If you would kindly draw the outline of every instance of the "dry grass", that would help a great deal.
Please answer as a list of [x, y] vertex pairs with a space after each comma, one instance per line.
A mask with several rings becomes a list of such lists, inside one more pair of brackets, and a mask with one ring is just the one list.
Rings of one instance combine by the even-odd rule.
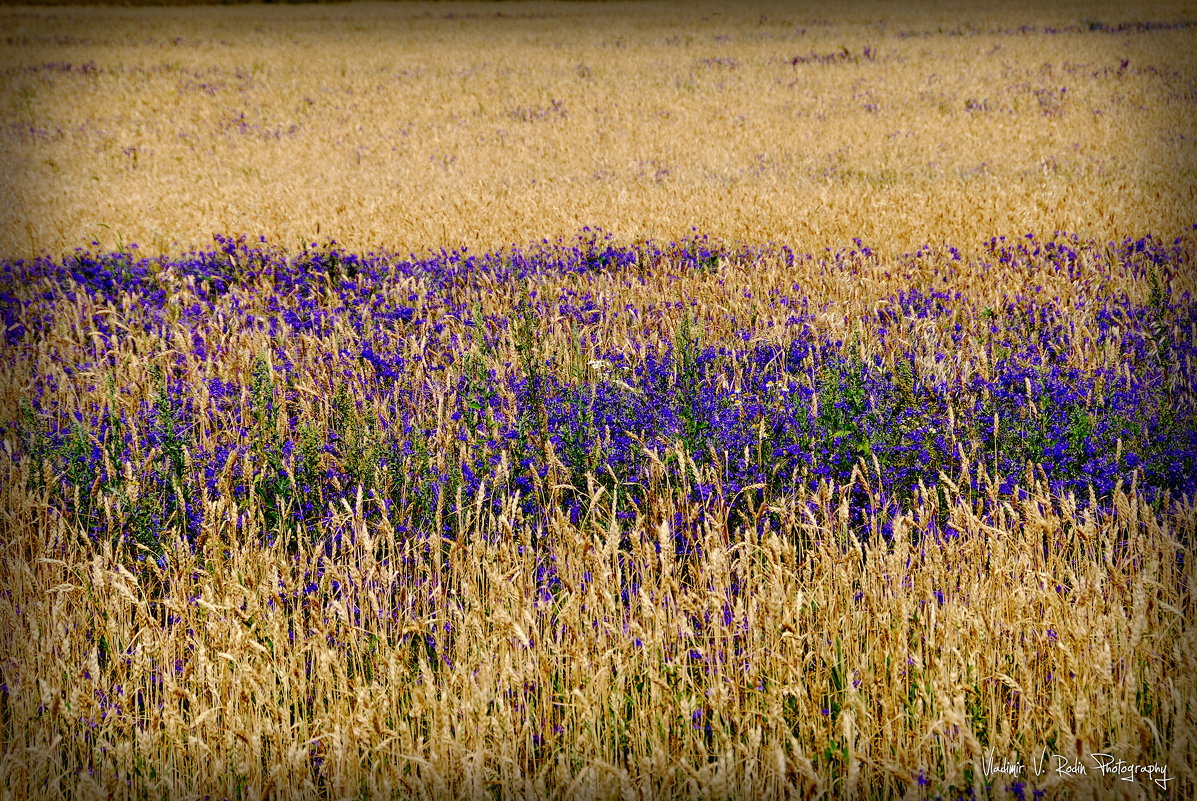
[[[526, 519], [512, 498], [458, 502], [457, 540], [397, 535], [386, 515], [370, 514], [371, 497], [410, 465], [380, 465], [362, 491], [336, 507], [319, 532], [357, 535], [329, 559], [300, 528], [284, 522], [274, 546], [262, 547], [263, 509], [234, 500], [232, 461], [205, 508], [199, 552], [167, 542], [165, 571], [144, 570], [123, 551], [83, 540], [35, 485], [11, 438], [5, 446], [5, 663], [3, 784], [42, 797], [197, 797], [608, 798], [907, 797], [933, 793], [1007, 796], [1005, 778], [982, 775], [985, 757], [1088, 761], [1096, 751], [1169, 767], [1171, 798], [1194, 787], [1193, 539], [1197, 510], [1189, 500], [1154, 509], [1134, 487], [1119, 488], [1105, 511], [1082, 510], [1029, 478], [1024, 502], [990, 497], [997, 514], [987, 518], [966, 491], [919, 493], [895, 519], [892, 545], [858, 543], [846, 518], [852, 486], [876, 484], [866, 469], [850, 483], [765, 498], [777, 525], [760, 536], [717, 503], [700, 524], [701, 561], [673, 558], [667, 521], [690, 511], [688, 482], [657, 472], [635, 521], [618, 520], [609, 491], [592, 489], [584, 521]], [[291, 361], [300, 419], [322, 433], [335, 429], [337, 386], [362, 402], [357, 419], [395, 426], [405, 386], [427, 397], [414, 409], [442, 466], [451, 466], [466, 424], [449, 420], [453, 388], [468, 363], [446, 350], [390, 393], [368, 397], [363, 379], [346, 380], [322, 355], [357, 336], [343, 317], [320, 343], [241, 325], [246, 316], [270, 317], [268, 291], [236, 287], [200, 320], [157, 328], [152, 307], [82, 296], [60, 309], [38, 343], [24, 345], [29, 371], [10, 372], [6, 393], [28, 396], [35, 375], [53, 375], [41, 405], [63, 416], [111, 403], [128, 413], [138, 443], [150, 424], [138, 416], [158, 391], [151, 370], [177, 354], [170, 344], [198, 333], [211, 354], [182, 366], [199, 409], [211, 408], [205, 378], [250, 383], [256, 356], [276, 343]], [[896, 289], [931, 284], [946, 266], [930, 258], [899, 271], [893, 263], [856, 258], [850, 284], [840, 261], [724, 263], [717, 272], [688, 273], [666, 263], [642, 285], [628, 272], [538, 279], [543, 298], [587, 291], [640, 312], [608, 316], [585, 332], [595, 350], [576, 353], [576, 333], [560, 320], [541, 319], [540, 352], [565, 368], [604, 350], [670, 340], [681, 312], [653, 317], [647, 305], [673, 293], [701, 299], [699, 321], [713, 342], [731, 339], [719, 324], [756, 317], [765, 342], [772, 310], [760, 300], [798, 283], [807, 289], [818, 330], [837, 337]], [[1099, 252], [1088, 252], [1073, 282], [1041, 266], [1017, 264], [959, 276], [944, 289], [965, 292], [978, 308], [929, 326], [914, 317], [893, 328], [918, 352], [918, 372], [986, 373], [994, 359], [978, 309], [1038, 284], [1069, 306], [1100, 293], [1146, 301], [1145, 279], [1108, 271]], [[1153, 785], [1047, 774], [1033, 781], [1056, 797], [1138, 797]], [[226, 415], [197, 416], [192, 448], [212, 450], [255, 413], [247, 391]], [[469, 331], [426, 301], [428, 287], [401, 281], [386, 288], [382, 307], [417, 296], [418, 315], [447, 323], [440, 346]], [[518, 284], [464, 285], [456, 297], [497, 315], [516, 306]], [[78, 364], [98, 317], [128, 331], [110, 350], [111, 368]], [[515, 334], [507, 333], [489, 354], [469, 349], [498, 373], [517, 368]], [[945, 364], [936, 359], [955, 320], [974, 342]], [[407, 360], [439, 349], [411, 328], [393, 346]], [[109, 495], [103, 529], [115, 533], [134, 523]], [[1109, 361], [1109, 352], [1088, 344], [1069, 355], [1090, 369]], [[948, 519], [962, 535], [949, 541], [919, 535], [935, 519]], [[552, 560], [563, 585], [548, 598], [537, 570]], [[691, 470], [692, 480], [720, 485], [719, 461]], [[1078, 331], [1097, 329], [1092, 302], [1072, 319]], [[105, 401], [104, 376], [112, 368], [123, 393]], [[181, 286], [165, 308], [185, 308], [191, 295]], [[865, 336], [861, 355], [893, 351]], [[1193, 291], [1192, 276], [1176, 276], [1174, 292]], [[155, 454], [133, 453], [129, 464], [150, 464]], [[253, 449], [239, 457], [254, 472]]]
[[0, 209], [0, 252], [60, 252], [96, 238], [107, 247], [132, 241], [161, 252], [208, 243], [213, 232], [260, 234], [290, 245], [331, 235], [352, 248], [491, 247], [571, 233], [583, 225], [599, 225], [621, 237], [677, 238], [692, 227], [728, 240], [789, 242], [807, 250], [845, 245], [855, 236], [888, 254], [948, 240], [963, 248], [994, 235], [1067, 230], [1104, 240], [1151, 231], [1167, 237], [1192, 222], [1196, 67], [1193, 29], [1113, 33], [1088, 30], [1089, 23], [1172, 22], [1197, 18], [1193, 4], [1075, 3], [972, 7], [848, 3], [835, 8], [607, 3], [489, 5], [416, 3], [194, 8], [7, 8], [0, 13], [4, 28], [0, 190], [14, 200]]
[[[1193, 498], [1152, 505], [1137, 485], [1081, 510], [1028, 474], [1025, 500], [970, 494], [961, 475], [913, 497], [894, 515], [892, 542], [860, 543], [846, 517], [851, 491], [877, 484], [865, 466], [851, 482], [767, 496], [753, 513], [777, 521], [758, 534], [719, 501], [699, 521], [700, 560], [674, 557], [668, 521], [693, 515], [688, 481], [720, 486], [728, 454], [675, 473], [693, 454], [662, 451], [634, 520], [617, 518], [617, 499], [592, 476], [583, 520], [526, 518], [513, 496], [457, 500], [454, 541], [433, 526], [403, 537], [371, 498], [413, 463], [370, 465], [364, 486], [337, 503], [317, 533], [346, 536], [329, 557], [294, 520], [267, 529], [264, 506], [235, 498], [233, 470], [264, 471], [253, 431], [232, 433], [257, 413], [250, 392], [258, 356], [277, 346], [289, 360], [298, 419], [326, 438], [346, 391], [357, 422], [397, 426], [403, 394], [441, 467], [458, 465], [470, 427], [448, 415], [469, 354], [502, 378], [521, 368], [514, 325], [487, 351], [425, 281], [408, 279], [377, 290], [383, 307], [409, 303], [428, 326], [391, 331], [389, 354], [413, 365], [389, 394], [322, 358], [366, 339], [341, 315], [320, 339], [244, 323], [272, 317], [270, 286], [235, 287], [199, 318], [185, 316], [196, 288], [178, 280], [161, 314], [142, 298], [40, 297], [50, 283], [9, 286], [47, 326], [2, 356], [0, 419], [0, 798], [832, 798], [1007, 797], [1008, 777], [983, 775], [984, 756], [1048, 760], [1035, 785], [1055, 798], [1188, 797], [1197, 791], [1197, 648]], [[1193, 28], [1105, 33], [1086, 24], [1197, 19], [1193, 4], [910, 9], [886, 4], [689, 10], [661, 4], [410, 4], [295, 7], [1, 9], [0, 174], [0, 255], [68, 251], [91, 240], [175, 254], [223, 232], [262, 234], [286, 247], [329, 235], [352, 248], [492, 247], [601, 225], [625, 241], [702, 231], [730, 241], [785, 242], [818, 254], [861, 237], [880, 258], [724, 261], [708, 272], [666, 259], [651, 269], [541, 276], [530, 283], [544, 299], [586, 292], [617, 311], [580, 330], [564, 317], [538, 319], [536, 352], [564, 377], [610, 349], [638, 358], [676, 337], [683, 310], [648, 307], [688, 296], [707, 343], [732, 345], [750, 319], [756, 344], [794, 335], [776, 296], [806, 296], [816, 334], [855, 342], [862, 359], [913, 352], [918, 374], [959, 383], [990, 375], [1005, 339], [992, 337], [981, 310], [1036, 292], [1074, 310], [1068, 364], [1088, 371], [1119, 364], [1121, 342], [1097, 339], [1099, 301], [1123, 294], [1146, 305], [1151, 291], [1142, 269], [1087, 250], [1073, 276], [1026, 261], [952, 274], [945, 253], [895, 259], [929, 241], [979, 249], [987, 237], [1068, 229], [1100, 240], [1151, 231], [1170, 237], [1192, 225], [1196, 71]], [[10, 422], [35, 389], [43, 423], [66, 426], [74, 413], [125, 412], [134, 438], [121, 499], [109, 495], [96, 513], [113, 536], [124, 530], [158, 452], [146, 443], [162, 368], [176, 364], [198, 409], [214, 409], [206, 378], [238, 382], [244, 391], [228, 410], [196, 415], [190, 450], [245, 445], [204, 501], [200, 549], [167, 541], [161, 572], [108, 542], [89, 542], [52, 496], [59, 475], [36, 476]], [[912, 286], [965, 293], [964, 312], [929, 322], [906, 314], [884, 340], [861, 319]], [[1054, 755], [1083, 761], [1097, 751], [1169, 767], [1169, 788], [1105, 777], [1052, 777]], [[451, 301], [507, 319], [527, 286], [475, 280], [454, 288]], [[1197, 295], [1197, 278], [1174, 274], [1170, 296]], [[547, 597], [538, 572], [551, 560], [562, 585]], [[959, 538], [921, 536], [935, 520], [950, 520]], [[990, 455], [960, 440], [974, 476]], [[119, 332], [100, 353], [97, 319]], [[194, 333], [206, 342], [206, 357], [184, 349]], [[297, 437], [284, 416], [273, 422], [280, 438]], [[556, 509], [561, 486], [537, 487]]]
[[[1029, 502], [995, 526], [981, 525], [958, 506], [953, 515], [968, 534], [958, 545], [868, 551], [810, 544], [812, 532], [798, 520], [764, 539], [712, 530], [705, 536], [709, 557], [684, 584], [669, 561], [654, 554], [651, 531], [637, 530], [636, 551], [620, 560], [617, 534], [553, 524], [548, 535], [567, 586], [588, 571], [597, 579], [587, 592], [567, 592], [550, 608], [531, 605], [537, 558], [504, 519], [483, 521], [508, 535], [495, 544], [478, 538], [448, 548], [445, 569], [430, 565], [414, 543], [402, 549], [382, 532], [334, 560], [313, 600], [289, 607], [282, 599], [302, 586], [315, 555], [304, 551], [297, 562], [256, 547], [234, 547], [203, 565], [176, 549], [163, 598], [115, 566], [111, 555], [58, 547], [74, 537], [37, 509], [7, 507], [26, 523], [7, 544], [11, 596], [3, 605], [10, 646], [4, 675], [23, 684], [7, 701], [8, 730], [22, 736], [5, 744], [4, 784], [45, 797], [179, 796], [210, 793], [232, 797], [382, 796], [468, 798], [579, 794], [583, 797], [806, 797], [813, 793], [897, 798], [925, 771], [936, 789], [981, 785], [982, 738], [998, 755], [1022, 753], [1028, 765], [1043, 750], [1083, 760], [1098, 750], [1172, 766], [1172, 793], [1192, 787], [1192, 602], [1176, 590], [1194, 576], [1176, 569], [1169, 528], [1197, 525], [1192, 509], [1164, 522], [1132, 497], [1124, 508], [1137, 518], [1083, 517], [1067, 551], [1045, 555], [1039, 543], [1063, 524]], [[1057, 778], [1060, 795], [1136, 796], [1150, 785]], [[633, 570], [649, 603], [624, 609], [610, 589]], [[751, 587], [723, 624], [721, 591], [734, 571]], [[384, 588], [396, 579], [403, 589], [392, 596], [365, 589], [323, 604], [331, 581]], [[700, 637], [686, 631], [689, 614], [714, 620]], [[820, 523], [834, 528], [836, 500], [830, 492]], [[1144, 716], [1138, 694], [1146, 687], [1157, 706]], [[105, 656], [79, 630], [88, 629], [108, 644]], [[429, 635], [451, 665], [425, 652]], [[904, 528], [936, 510], [923, 507], [905, 519]], [[362, 527], [359, 516], [346, 509], [342, 525]], [[359, 602], [363, 616], [354, 624], [347, 610]], [[942, 607], [934, 602], [936, 588], [951, 596]]]

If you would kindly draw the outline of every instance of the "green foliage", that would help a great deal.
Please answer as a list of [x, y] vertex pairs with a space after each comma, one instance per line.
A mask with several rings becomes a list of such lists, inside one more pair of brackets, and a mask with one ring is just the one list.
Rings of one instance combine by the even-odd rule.
[[678, 399], [678, 413], [680, 420], [682, 441], [686, 451], [698, 465], [707, 461], [710, 429], [710, 418], [700, 407], [703, 377], [699, 360], [703, 347], [701, 333], [697, 328], [691, 312], [687, 309], [678, 326], [674, 344], [677, 375]]
[[310, 422], [304, 422], [299, 429], [299, 457], [296, 477], [299, 489], [300, 514], [309, 526], [313, 525], [324, 505], [324, 483], [321, 467], [323, 448], [323, 439], [316, 427]]
[[1085, 455], [1085, 443], [1093, 430], [1093, 420], [1090, 414], [1079, 404], [1075, 404], [1071, 409], [1069, 417], [1068, 440], [1070, 455], [1079, 471], [1079, 466]]
[[87, 432], [79, 422], [72, 421], [71, 430], [60, 452], [64, 462], [63, 476], [72, 494], [72, 505], [74, 509], [76, 525], [85, 530], [90, 529], [93, 519], [94, 502], [99, 486], [99, 478], [92, 455], [93, 444]]
[[464, 356], [463, 375], [464, 385], [462, 419], [467, 431], [472, 432], [491, 429], [491, 421], [488, 416], [488, 411], [497, 400], [496, 385], [487, 368], [484, 358], [477, 352], [471, 351]]
[[536, 456], [547, 462], [546, 439], [547, 416], [545, 406], [544, 365], [539, 343], [539, 326], [536, 309], [529, 291], [524, 286], [515, 311], [514, 324], [514, 344], [526, 386], [526, 401], [519, 409], [517, 416], [520, 439], [526, 448], [535, 442]]
[[1161, 317], [1166, 310], [1170, 296], [1170, 290], [1162, 280], [1158, 268], [1153, 266], [1148, 273], [1148, 307]]
[[865, 385], [865, 366], [859, 358], [854, 356], [846, 370], [842, 371], [826, 366], [816, 376], [816, 391], [818, 402], [818, 430], [829, 451], [837, 454], [837, 469], [849, 468], [859, 459], [872, 454], [872, 444], [866, 436], [864, 426], [871, 412]]
[[[156, 396], [154, 405], [161, 433], [161, 446], [164, 472], [172, 486], [183, 481], [186, 470], [186, 441], [179, 431], [181, 423], [177, 401], [171, 396], [164, 382]], [[163, 381], [160, 372], [155, 380]]]
[[337, 441], [341, 464], [348, 477], [350, 488], [372, 486], [380, 459], [379, 437], [376, 428], [377, 423], [373, 416], [360, 414], [355, 402], [343, 385], [337, 387], [332, 402], [331, 429]]
[[259, 499], [263, 517], [264, 530], [269, 535], [275, 533], [281, 534], [286, 521], [294, 493], [294, 489], [283, 464], [281, 435], [278, 424], [278, 409], [274, 399], [275, 391], [271, 368], [265, 356], [261, 354], [256, 360], [251, 379], [250, 397], [255, 422], [253, 447], [254, 459], [257, 469], [254, 479], [254, 495]]

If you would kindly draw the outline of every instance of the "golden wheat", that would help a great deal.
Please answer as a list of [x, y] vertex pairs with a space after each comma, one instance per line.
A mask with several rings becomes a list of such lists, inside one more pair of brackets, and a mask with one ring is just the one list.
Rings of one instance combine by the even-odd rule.
[[3, 75], [0, 189], [14, 201], [0, 209], [0, 249], [7, 253], [69, 250], [94, 238], [109, 246], [134, 242], [161, 253], [209, 243], [212, 233], [263, 234], [288, 246], [332, 235], [351, 248], [496, 247], [599, 225], [621, 237], [678, 238], [693, 227], [730, 241], [787, 241], [805, 250], [845, 245], [857, 236], [885, 254], [948, 241], [966, 247], [994, 235], [1068, 230], [1105, 240], [1152, 231], [1167, 237], [1190, 224], [1194, 204], [1195, 56], [1191, 29], [1119, 34], [1087, 31], [1087, 24], [1191, 19], [1192, 4], [1077, 3], [920, 8], [858, 2], [830, 9], [791, 4], [681, 7], [674, 4], [362, 4], [291, 7], [5, 9]]
[[[276, 315], [268, 285], [234, 286], [201, 316], [187, 316], [196, 287], [168, 271], [162, 314], [136, 296], [60, 295], [46, 278], [16, 289], [46, 324], [4, 356], [0, 449], [0, 796], [51, 798], [908, 798], [941, 793], [1011, 796], [979, 767], [992, 757], [1088, 759], [1096, 751], [1169, 767], [1169, 786], [1047, 773], [1035, 781], [1054, 797], [1184, 797], [1197, 787], [1194, 499], [1151, 503], [1138, 485], [1119, 485], [1105, 506], [1054, 493], [1033, 465], [1022, 480], [1026, 497], [1001, 497], [994, 479], [967, 486], [993, 456], [962, 440], [963, 470], [891, 511], [892, 541], [862, 541], [849, 518], [849, 496], [880, 484], [864, 462], [848, 484], [797, 485], [748, 512], [777, 522], [758, 534], [721, 494], [730, 455], [659, 451], [633, 519], [592, 473], [582, 519], [528, 520], [515, 497], [460, 497], [435, 507], [463, 537], [406, 537], [369, 505], [407, 464], [368, 464], [368, 480], [330, 510], [320, 536], [354, 535], [329, 556], [296, 519], [268, 529], [265, 503], [237, 501], [235, 470], [261, 469], [236, 421], [254, 419], [256, 369], [305, 427], [356, 431], [358, 455], [376, 453], [369, 436], [402, 422], [393, 397], [367, 395], [323, 356], [357, 341], [343, 315], [324, 338], [243, 323]], [[1150, 231], [1172, 238], [1193, 224], [1194, 50], [1192, 28], [1109, 34], [1087, 24], [1190, 19], [1192, 4], [903, 8], [879, 4], [684, 9], [664, 4], [403, 4], [272, 8], [3, 8], [0, 189], [17, 202], [0, 208], [0, 256], [66, 251], [93, 241], [169, 254], [209, 244], [212, 233], [248, 232], [290, 249], [328, 235], [357, 250], [519, 244], [597, 224], [626, 241], [678, 239], [694, 227], [728, 241], [788, 243], [816, 259], [723, 258], [710, 270], [685, 270], [676, 255], [626, 270], [532, 277], [524, 287], [479, 277], [448, 292], [481, 319], [509, 317], [529, 288], [550, 299], [584, 293], [615, 310], [584, 330], [563, 316], [538, 320], [535, 349], [555, 377], [629, 372], [693, 318], [707, 343], [730, 346], [752, 319], [755, 345], [787, 341], [790, 310], [770, 301], [800, 284], [812, 331], [892, 367], [908, 351], [920, 376], [962, 383], [990, 376], [1010, 332], [992, 335], [982, 312], [1020, 295], [1055, 297], [1078, 333], [1060, 364], [1089, 371], [1118, 365], [1118, 337], [1097, 338], [1100, 297], [1151, 302], [1146, 275], [1091, 248], [1069, 273], [1018, 260], [951, 274], [946, 253], [896, 258], [929, 242], [982, 250], [988, 237], [1067, 229], [1101, 241]], [[37, 386], [44, 423], [66, 429], [76, 412], [124, 412], [141, 449], [163, 372], [177, 359], [196, 407], [213, 410], [209, 378], [242, 387], [225, 409], [195, 416], [192, 451], [241, 444], [203, 500], [199, 548], [164, 542], [164, 570], [147, 571], [111, 542], [91, 542], [52, 497], [60, 478], [24, 457], [10, 421]], [[414, 413], [438, 468], [460, 463], [468, 424], [449, 415], [466, 370], [493, 371], [501, 395], [522, 354], [514, 326], [481, 348], [465, 319], [445, 315], [441, 332], [396, 328], [391, 354], [412, 365], [396, 386], [425, 400]], [[965, 293], [969, 307], [933, 321], [902, 314], [886, 338], [860, 321], [910, 287]], [[94, 514], [117, 535], [149, 481], [128, 468], [121, 491]], [[415, 276], [378, 288], [380, 303], [436, 313], [429, 282]], [[669, 541], [677, 517], [696, 526], [701, 559], [678, 557]], [[432, 338], [474, 342], [466, 357], [416, 363]], [[551, 555], [562, 589], [547, 599], [537, 575]], [[717, 503], [699, 513], [689, 501], [697, 483], [716, 488]], [[280, 342], [292, 363], [286, 399], [271, 347]], [[940, 519], [961, 535], [951, 540], [920, 536]], [[1179, 273], [1168, 291], [1197, 294], [1197, 278]], [[280, 439], [301, 437], [284, 414], [270, 424]], [[876, 256], [834, 252], [860, 236]], [[537, 486], [560, 511], [564, 486]], [[734, 385], [748, 367], [733, 358], [724, 379]], [[208, 359], [184, 349], [194, 334], [207, 343]], [[159, 454], [133, 451], [126, 465], [150, 464]], [[97, 319], [116, 332], [101, 353]], [[601, 361], [610, 350], [630, 354], [623, 367]]]

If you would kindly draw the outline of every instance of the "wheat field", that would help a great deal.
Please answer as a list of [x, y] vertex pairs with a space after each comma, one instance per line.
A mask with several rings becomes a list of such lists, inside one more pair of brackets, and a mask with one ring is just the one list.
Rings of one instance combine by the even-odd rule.
[[1197, 562], [1197, 247], [1192, 132], [1197, 129], [1197, 7], [1190, 4], [815, 5], [503, 2], [212, 6], [7, 6], [0, 9], [0, 192], [13, 201], [0, 207], [0, 798], [780, 799], [1187, 798], [1197, 793]]
[[1066, 230], [1101, 239], [1174, 233], [1192, 223], [1195, 110], [1193, 29], [1134, 29], [1194, 18], [1192, 3], [975, 5], [845, 4], [837, 10], [797, 4], [698, 5], [599, 2], [490, 4], [419, 3], [193, 8], [5, 8], [3, 173], [0, 239], [6, 253], [60, 252], [97, 239], [107, 247], [133, 242], [159, 252], [210, 245], [212, 233], [262, 235], [288, 246], [331, 235], [352, 249], [490, 248], [552, 237], [595, 224], [624, 238], [676, 239], [692, 230], [745, 242], [784, 241], [805, 250], [844, 246], [858, 237], [891, 255], [950, 240], [959, 247], [997, 236]]

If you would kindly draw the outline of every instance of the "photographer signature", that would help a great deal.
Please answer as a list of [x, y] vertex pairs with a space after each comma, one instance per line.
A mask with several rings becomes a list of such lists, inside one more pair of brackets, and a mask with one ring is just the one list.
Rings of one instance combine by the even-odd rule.
[[1088, 756], [1093, 764], [1089, 767], [1079, 759], [1057, 754], [1050, 754], [1044, 749], [1036, 759], [1030, 761], [1030, 769], [1019, 759], [997, 758], [991, 749], [982, 756], [980, 768], [985, 777], [999, 775], [1019, 777], [1040, 776], [1046, 773], [1053, 773], [1068, 778], [1089, 774], [1113, 777], [1125, 782], [1153, 781], [1161, 788], [1166, 789], [1168, 783], [1174, 780], [1176, 776], [1170, 776], [1168, 766], [1154, 763], [1142, 764], [1130, 762], [1106, 753], [1093, 753]]

